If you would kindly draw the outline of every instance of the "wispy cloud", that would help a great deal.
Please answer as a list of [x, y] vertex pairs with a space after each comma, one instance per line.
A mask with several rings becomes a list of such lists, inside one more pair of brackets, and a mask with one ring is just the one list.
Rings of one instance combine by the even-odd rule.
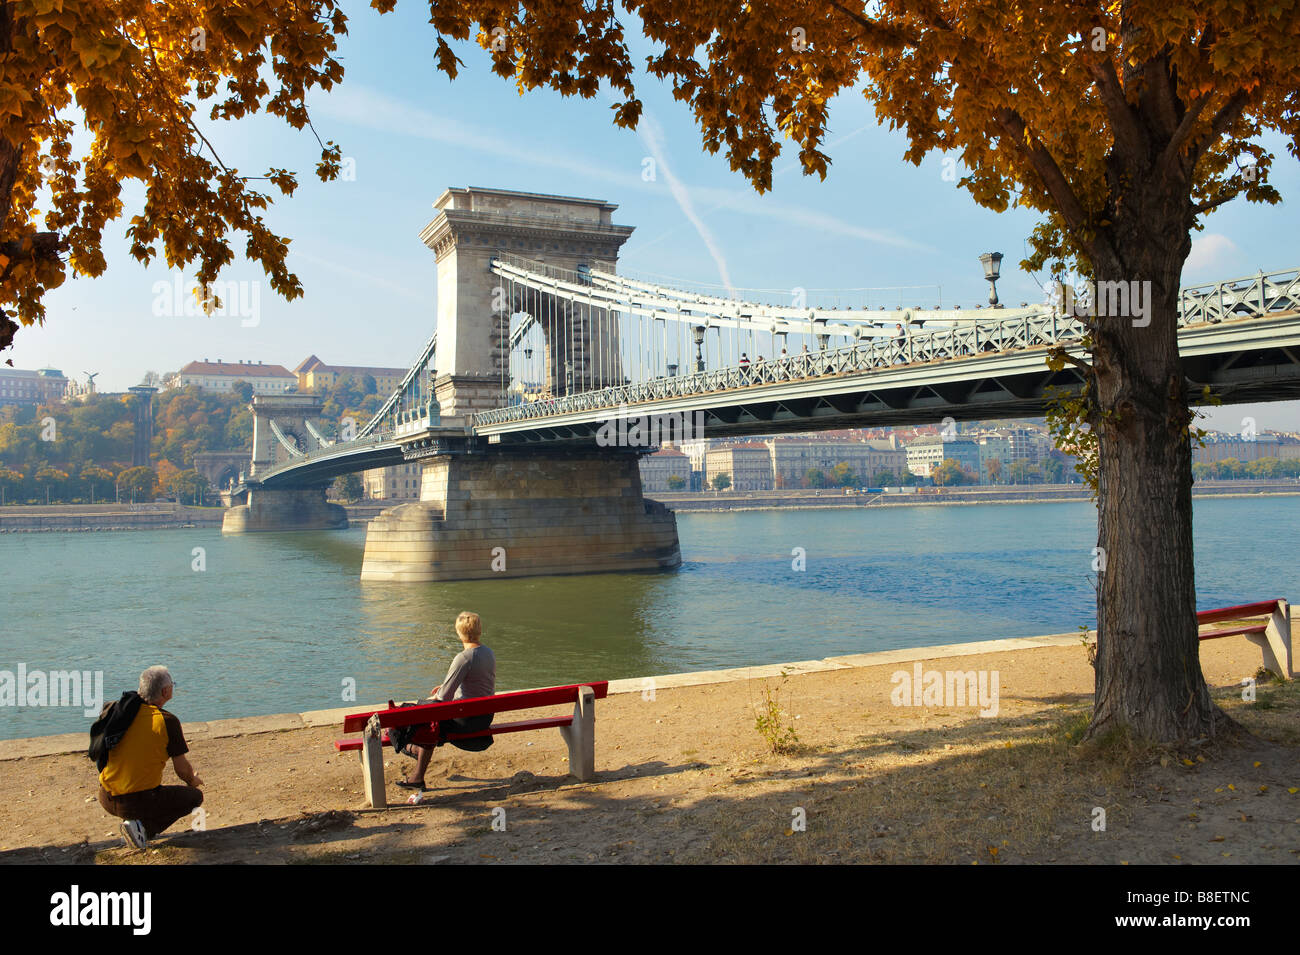
[[735, 294], [727, 263], [720, 245], [695, 209], [690, 192], [682, 182], [677, 178], [667, 160], [663, 145], [663, 130], [650, 114], [644, 112], [638, 124], [638, 134], [649, 150], [655, 162], [657, 172], [662, 174], [675, 201], [704, 243], [718, 270], [721, 281], [730, 294]]
[[638, 179], [629, 172], [619, 172], [559, 153], [550, 148], [535, 152], [524, 151], [504, 137], [486, 135], [468, 128], [455, 121], [393, 98], [363, 86], [340, 87], [311, 106], [314, 114], [340, 122], [391, 134], [403, 135], [487, 154], [505, 160], [529, 166], [547, 166], [567, 171], [581, 177], [616, 183], [625, 187], [634, 185]]
[[[316, 115], [368, 129], [441, 143], [526, 165], [539, 165], [562, 170], [584, 179], [615, 184], [622, 190], [657, 191], [661, 186], [641, 180], [639, 165], [633, 170], [619, 171], [550, 149], [534, 153], [523, 152], [504, 138], [487, 135], [436, 114], [360, 85], [338, 87], [312, 107]], [[928, 252], [931, 247], [883, 230], [867, 228], [809, 208], [779, 203], [755, 195], [752, 191], [705, 187], [689, 187], [677, 178], [665, 157], [662, 127], [650, 116], [644, 113], [637, 130], [668, 184], [689, 225], [700, 234], [716, 263], [724, 284], [730, 287], [729, 272], [721, 246], [703, 221], [709, 213], [724, 209], [744, 215], [771, 219], [833, 235]], [[646, 248], [672, 236], [674, 229], [633, 245], [638, 249]], [[872, 127], [870, 123], [829, 144], [841, 144]], [[795, 161], [775, 171], [778, 176], [800, 167]], [[692, 202], [692, 198], [711, 203], [702, 211]]]
[[[699, 187], [692, 190], [697, 197], [712, 203], [699, 215], [703, 216], [723, 209], [744, 215], [773, 219], [824, 234], [828, 234], [927, 253], [936, 251], [933, 246], [912, 240], [889, 231], [865, 227], [808, 207], [779, 203], [750, 191], [708, 187]], [[636, 250], [644, 249], [670, 238], [677, 230], [672, 228], [653, 238], [635, 243]], [[828, 149], [847, 141], [874, 127], [875, 123], [863, 125], [829, 144]], [[774, 178], [801, 168], [801, 164], [796, 160], [774, 170]]]
[[384, 288], [411, 300], [426, 305], [430, 304], [428, 296], [385, 279], [376, 271], [366, 271], [352, 268], [335, 259], [322, 258], [303, 251], [299, 248], [291, 248], [289, 255], [290, 259], [296, 258], [328, 268], [333, 273], [343, 273], [364, 282]]

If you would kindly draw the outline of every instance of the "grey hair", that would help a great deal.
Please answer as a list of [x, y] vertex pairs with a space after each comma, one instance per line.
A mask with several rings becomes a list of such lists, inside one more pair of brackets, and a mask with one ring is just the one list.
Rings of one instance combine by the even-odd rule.
[[173, 680], [166, 666], [156, 665], [148, 668], [140, 675], [138, 695], [147, 702], [152, 702], [161, 698], [165, 690], [173, 685]]

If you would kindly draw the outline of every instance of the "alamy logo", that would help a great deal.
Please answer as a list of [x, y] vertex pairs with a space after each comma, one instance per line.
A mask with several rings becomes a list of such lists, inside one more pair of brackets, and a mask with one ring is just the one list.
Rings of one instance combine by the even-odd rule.
[[1147, 327], [1151, 321], [1150, 313], [1152, 298], [1151, 281], [1085, 281], [1081, 292], [1064, 283], [1062, 305], [1065, 312], [1076, 317], [1110, 317], [1131, 318], [1133, 327]]
[[25, 663], [20, 663], [16, 671], [0, 670], [0, 707], [57, 706], [82, 707], [85, 717], [97, 717], [103, 707], [103, 671], [54, 671], [28, 670]]
[[895, 706], [957, 707], [980, 706], [980, 717], [995, 717], [999, 709], [999, 671], [946, 671], [928, 670], [923, 672], [921, 662], [916, 662], [910, 675], [906, 670], [895, 671], [890, 678], [895, 687], [891, 693], [891, 703]]
[[147, 935], [151, 932], [151, 895], [150, 891], [114, 892], [81, 892], [78, 885], [73, 884], [68, 892], [56, 892], [51, 897], [50, 924], [54, 926], [130, 926], [136, 936]]
[[256, 281], [231, 281], [216, 282], [200, 287], [185, 288], [180, 278], [176, 277], [173, 282], [159, 281], [152, 286], [153, 295], [152, 314], [159, 317], [191, 317], [208, 316], [241, 318], [241, 327], [257, 327], [260, 323], [260, 283]]
[[611, 418], [604, 418], [596, 435], [597, 444], [602, 447], [652, 447], [661, 445], [665, 441], [679, 442], [704, 437], [704, 416], [703, 411], [637, 415], [628, 416], [626, 405], [620, 405], [617, 414]]

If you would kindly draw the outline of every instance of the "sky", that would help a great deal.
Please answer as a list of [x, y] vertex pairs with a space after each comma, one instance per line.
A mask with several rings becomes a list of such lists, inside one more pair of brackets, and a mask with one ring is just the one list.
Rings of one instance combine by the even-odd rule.
[[[312, 93], [307, 104], [320, 137], [339, 143], [353, 179], [322, 184], [313, 173], [320, 151], [312, 135], [267, 117], [201, 125], [226, 163], [254, 176], [275, 165], [298, 172], [299, 190], [266, 211], [270, 228], [292, 240], [289, 264], [306, 289], [303, 297], [287, 303], [274, 294], [257, 265], [238, 257], [221, 278], [245, 283], [245, 310], [205, 318], [176, 307], [193, 278], [156, 260], [147, 269], [128, 255], [124, 228], [145, 195], [139, 182], [124, 186], [125, 214], [105, 231], [106, 274], [96, 279], [72, 279], [48, 294], [46, 326], [22, 329], [8, 357], [17, 368], [54, 367], [79, 380], [96, 371], [99, 390], [122, 391], [151, 370], [166, 374], [195, 359], [261, 361], [291, 368], [312, 353], [333, 364], [409, 367], [433, 328], [436, 304], [434, 257], [417, 236], [434, 215], [432, 203], [447, 187], [479, 186], [604, 199], [618, 204], [614, 222], [637, 227], [620, 257], [619, 270], [638, 277], [750, 289], [915, 289], [878, 293], [882, 300], [973, 306], [987, 300], [979, 253], [1004, 252], [999, 294], [1003, 304], [1043, 301], [1046, 278], [1017, 268], [1037, 218], [1025, 209], [996, 213], [980, 207], [944, 175], [943, 156], [933, 152], [917, 167], [902, 160], [906, 138], [879, 125], [869, 104], [856, 93], [831, 102], [830, 170], [825, 181], [802, 175], [793, 148], [777, 159], [771, 192], [760, 197], [724, 156], [706, 154], [690, 112], [661, 81], [643, 75], [637, 83], [645, 114], [637, 131], [614, 127], [611, 95], [583, 101], [540, 90], [520, 96], [513, 83], [491, 74], [489, 56], [474, 44], [454, 44], [465, 65], [455, 82], [435, 70], [427, 6], [405, 3], [386, 16], [353, 2], [339, 53], [347, 74], [335, 91]], [[1277, 158], [1270, 178], [1285, 200], [1273, 207], [1236, 200], [1209, 215], [1182, 275], [1185, 286], [1300, 266], [1295, 224], [1300, 194], [1300, 166], [1276, 140], [1267, 142]], [[1212, 409], [1208, 425], [1234, 431], [1250, 415], [1258, 428], [1300, 429], [1300, 402]], [[642, 62], [650, 46], [631, 28], [633, 62]], [[649, 159], [654, 161], [654, 180], [642, 177]]]

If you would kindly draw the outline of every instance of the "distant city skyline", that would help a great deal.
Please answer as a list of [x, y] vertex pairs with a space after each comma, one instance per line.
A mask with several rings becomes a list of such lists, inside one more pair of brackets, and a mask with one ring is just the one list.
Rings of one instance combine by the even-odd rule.
[[[288, 263], [303, 282], [305, 297], [288, 304], [275, 295], [260, 270], [237, 253], [221, 280], [235, 283], [224, 314], [203, 318], [187, 299], [194, 271], [169, 270], [160, 256], [147, 268], [131, 259], [123, 233], [144, 195], [138, 183], [126, 183], [124, 216], [105, 230], [107, 273], [96, 280], [72, 279], [46, 295], [47, 326], [21, 329], [14, 348], [0, 354], [17, 368], [55, 367], [78, 381], [97, 371], [100, 391], [122, 391], [149, 371], [165, 374], [206, 356], [295, 366], [306, 354], [354, 365], [407, 367], [432, 329], [436, 305], [433, 253], [417, 238], [443, 188], [472, 185], [600, 198], [619, 204], [613, 221], [636, 227], [618, 266], [627, 273], [737, 289], [871, 289], [879, 299], [972, 306], [987, 300], [979, 253], [1003, 251], [1002, 302], [1043, 302], [1049, 276], [1022, 273], [1017, 266], [1038, 216], [1020, 208], [999, 214], [980, 207], [954, 181], [941, 153], [930, 153], [917, 167], [902, 160], [906, 138], [879, 126], [869, 105], [857, 93], [840, 95], [830, 106], [835, 126], [824, 148], [834, 161], [825, 182], [803, 176], [790, 149], [776, 160], [772, 192], [759, 197], [721, 155], [708, 155], [688, 111], [657, 81], [642, 77], [643, 121], [636, 132], [613, 127], [607, 97], [585, 102], [538, 90], [523, 96], [490, 72], [487, 55], [472, 42], [455, 45], [466, 66], [453, 84], [429, 65], [433, 33], [417, 9], [402, 7], [383, 17], [368, 8], [351, 17], [340, 51], [348, 73], [341, 86], [308, 101], [317, 131], [342, 145], [346, 179], [326, 185], [315, 179], [316, 141], [264, 116], [203, 128], [227, 163], [252, 176], [273, 165], [297, 170], [300, 188], [265, 213], [270, 226], [293, 240]], [[1270, 180], [1284, 198], [1276, 207], [1235, 200], [1212, 213], [1195, 235], [1182, 280], [1194, 284], [1300, 266], [1294, 227], [1300, 165], [1275, 136], [1263, 140], [1276, 157]], [[1245, 416], [1260, 428], [1300, 429], [1300, 402], [1205, 410], [1209, 426], [1238, 431]], [[629, 31], [635, 55], [649, 48], [637, 30]]]

